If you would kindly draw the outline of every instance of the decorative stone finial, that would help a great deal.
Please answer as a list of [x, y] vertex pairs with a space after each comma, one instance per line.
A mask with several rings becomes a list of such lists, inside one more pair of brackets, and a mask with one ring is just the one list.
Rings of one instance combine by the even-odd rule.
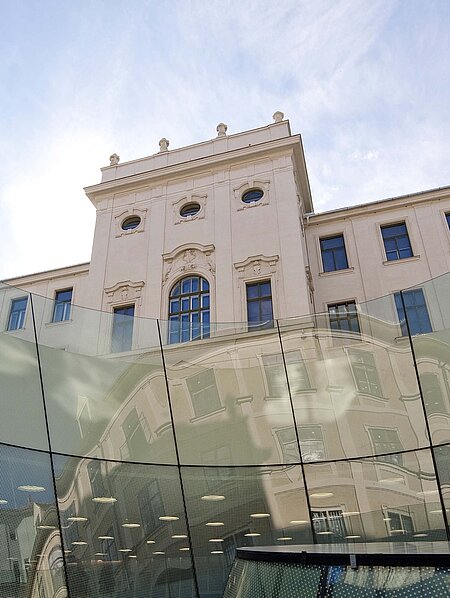
[[216, 129], [218, 133], [218, 137], [226, 136], [226, 132], [228, 127], [225, 123], [219, 123], [216, 128]]
[[283, 121], [284, 117], [284, 113], [280, 111], [276, 111], [273, 115], [273, 119], [275, 123], [278, 123]]
[[165, 138], [161, 138], [159, 142], [159, 152], [164, 152], [168, 151], [169, 141], [169, 140]]
[[120, 160], [120, 156], [118, 154], [114, 153], [110, 156], [109, 161], [110, 159], [110, 166], [113, 166], [118, 164]]

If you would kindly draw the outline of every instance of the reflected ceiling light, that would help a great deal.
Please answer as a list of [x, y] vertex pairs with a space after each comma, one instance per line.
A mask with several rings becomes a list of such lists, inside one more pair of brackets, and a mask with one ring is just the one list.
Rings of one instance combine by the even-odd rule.
[[222, 522], [208, 522], [204, 525], [212, 527], [217, 527], [224, 526], [224, 523]]
[[156, 551], [151, 554], [158, 555], [163, 555], [166, 553], [163, 551]]
[[221, 550], [215, 550], [210, 552], [212, 553], [210, 554], [223, 554], [223, 551]]
[[138, 557], [135, 555], [129, 555], [129, 558], [133, 558], [135, 559]]
[[384, 517], [383, 520], [386, 521], [391, 521], [391, 518], [389, 517]]
[[210, 541], [208, 542], [223, 542], [223, 539], [221, 538], [213, 538], [208, 540]]
[[42, 525], [43, 524], [35, 526], [39, 529], [45, 530], [56, 529], [56, 526], [50, 525]]
[[94, 556], [105, 556], [106, 554], [107, 553], [98, 552], [94, 554], [96, 555]]
[[270, 514], [268, 513], [253, 513], [255, 514], [250, 514], [250, 517], [258, 519], [259, 518], [266, 518], [270, 517]]
[[306, 520], [291, 520], [289, 523], [293, 525], [298, 525], [310, 523]]
[[332, 497], [335, 495], [331, 492], [318, 492], [310, 494], [310, 498], [327, 498]]
[[0, 505], [4, 505], [8, 503], [8, 501], [4, 499], [0, 499]]
[[406, 533], [405, 530], [401, 529], [391, 529], [391, 533]]
[[120, 552], [124, 552], [125, 553], [132, 552], [132, 549], [126, 548], [122, 548], [117, 550]]
[[114, 537], [112, 536], [104, 535], [102, 536], [98, 536], [98, 539], [103, 540], [114, 540]]
[[65, 552], [64, 553], [68, 554], [72, 552], [72, 550], [67, 549], [63, 551]]
[[252, 533], [246, 533], [245, 536], [248, 537], [257, 537], [261, 535], [262, 534], [254, 532]]
[[201, 497], [201, 500], [206, 501], [210, 501], [212, 502], [225, 500], [225, 496], [221, 495], [205, 495]]
[[171, 536], [173, 537], [171, 538], [176, 539], [183, 539], [187, 538], [187, 535], [183, 534], [176, 534]]
[[284, 536], [282, 537], [278, 537], [277, 540], [280, 541], [289, 541], [293, 539], [293, 538], [288, 536]]
[[174, 516], [164, 515], [166, 516], [161, 516], [160, 515], [159, 520], [164, 521], [175, 521], [179, 520], [179, 517], [175, 516]]
[[78, 522], [84, 522], [88, 520], [88, 518], [87, 517], [77, 516], [69, 516], [68, 518], [67, 516], [67, 521]]
[[316, 533], [319, 535], [331, 535], [334, 533], [331, 531], [320, 531]]
[[93, 502], [101, 504], [113, 504], [117, 502], [117, 499], [113, 497], [101, 496], [99, 497], [93, 497], [92, 500]]
[[[18, 561], [18, 559], [13, 557], [7, 557], [7, 560], [16, 561]], [[37, 554], [39, 555], [35, 555], [38, 556], [44, 556], [46, 555]]]
[[425, 533], [418, 533], [413, 535], [415, 537], [426, 537], [429, 535]]
[[17, 489], [21, 491], [30, 492], [41, 492], [45, 491], [45, 488], [41, 486], [29, 485], [19, 485]]
[[188, 551], [191, 549], [188, 547], [182, 547], [178, 550], [183, 551]]
[[438, 510], [432, 510], [428, 512], [431, 514], [442, 514], [442, 510], [440, 509], [436, 509]]
[[347, 539], [355, 539], [360, 538], [360, 535], [348, 535], [344, 537]]
[[359, 512], [361, 511], [349, 511], [345, 512], [345, 511], [341, 513], [343, 517], [348, 516], [353, 516], [362, 514]]
[[122, 527], [127, 528], [139, 528], [140, 526], [140, 524], [138, 523], [129, 523], [127, 522], [122, 524]]
[[86, 545], [87, 545], [87, 542], [85, 541], [80, 540], [78, 541], [73, 541], [72, 544], [75, 545], [79, 546]]
[[147, 540], [146, 543], [149, 544], [154, 544], [157, 543], [153, 540]]

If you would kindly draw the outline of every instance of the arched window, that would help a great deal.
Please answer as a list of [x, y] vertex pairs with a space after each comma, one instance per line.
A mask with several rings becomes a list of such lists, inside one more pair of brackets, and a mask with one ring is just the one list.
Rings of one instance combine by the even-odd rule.
[[210, 305], [209, 284], [207, 280], [199, 276], [189, 276], [177, 282], [173, 287], [169, 296], [169, 343], [176, 343], [210, 337]]

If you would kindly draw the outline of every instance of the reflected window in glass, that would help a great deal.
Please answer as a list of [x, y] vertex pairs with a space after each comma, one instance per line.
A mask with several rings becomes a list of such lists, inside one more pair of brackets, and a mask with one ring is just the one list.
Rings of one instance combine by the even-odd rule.
[[71, 312], [71, 305], [73, 288], [64, 290], [56, 292], [52, 320], [52, 322], [61, 322], [70, 320]]
[[[263, 356], [263, 362], [268, 388], [269, 396], [275, 398], [284, 398], [289, 396], [288, 388], [286, 380], [286, 373], [282, 354], [271, 355]], [[295, 352], [289, 352], [285, 354], [286, 366], [289, 382], [290, 393], [294, 395], [300, 392], [311, 389], [311, 385], [306, 367], [299, 351]]]
[[210, 290], [208, 281], [200, 276], [191, 276], [181, 280], [173, 286], [169, 296], [169, 343], [174, 343], [183, 342], [205, 338], [209, 338], [210, 334]]
[[402, 454], [396, 454], [403, 451], [403, 446], [400, 441], [397, 430], [380, 428], [370, 428], [369, 433], [375, 455], [377, 455], [376, 460], [401, 466], [403, 465], [403, 458]]
[[356, 307], [356, 303], [353, 301], [328, 305], [328, 311], [329, 315], [330, 327], [333, 330], [345, 331], [346, 332], [360, 333], [360, 327]]
[[317, 534], [332, 534], [343, 539], [347, 534], [345, 522], [343, 515], [343, 511], [339, 509], [328, 509], [326, 510], [312, 510], [312, 518], [314, 529]]
[[143, 527], [146, 535], [153, 534], [154, 530], [162, 525], [162, 524], [158, 517], [165, 512], [164, 505], [159, 485], [157, 480], [153, 480], [138, 493], [138, 503]]
[[222, 407], [216, 382], [214, 371], [213, 369], [208, 369], [187, 379], [186, 381], [191, 398], [195, 414], [196, 417], [200, 417], [216, 411]]
[[111, 352], [119, 352], [130, 351], [132, 348], [134, 314], [134, 305], [114, 308], [113, 317], [112, 335]]
[[[422, 289], [411, 290], [395, 293], [394, 298], [398, 316], [400, 323], [402, 336], [408, 336], [408, 324], [411, 335], [422, 334], [428, 333], [432, 331], [432, 327], [424, 294]], [[406, 309], [406, 319], [405, 316], [405, 307]]]
[[121, 453], [122, 458], [136, 460], [142, 460], [143, 456], [147, 454], [149, 449], [150, 433], [147, 421], [143, 413], [139, 414], [135, 408], [133, 408], [124, 420], [122, 427], [126, 440], [126, 449], [122, 446]]
[[389, 532], [392, 534], [412, 534], [414, 531], [414, 527], [413, 520], [411, 516], [405, 513], [394, 512], [392, 511], [386, 511], [386, 519], [388, 526]]
[[432, 373], [422, 373], [420, 376], [420, 381], [427, 415], [438, 413], [444, 414], [448, 413], [447, 405], [442, 392], [438, 376]]
[[272, 299], [271, 284], [269, 280], [246, 284], [247, 310], [249, 329], [254, 330], [260, 330], [273, 328], [273, 312]]
[[107, 492], [105, 486], [101, 470], [101, 465], [100, 461], [91, 461], [87, 467], [88, 475], [91, 487], [92, 493], [93, 498], [103, 497], [107, 496]]
[[348, 263], [345, 246], [344, 238], [342, 234], [334, 236], [320, 239], [320, 245], [322, 257], [323, 269], [324, 272], [329, 272], [348, 269]]
[[366, 351], [351, 351], [349, 354], [351, 365], [357, 388], [359, 392], [379, 397], [382, 397], [381, 383], [378, 374], [373, 354]]
[[381, 227], [381, 231], [386, 254], [387, 261], [393, 261], [408, 258], [413, 256], [412, 250], [405, 222], [401, 223], [383, 226]]
[[21, 298], [13, 299], [11, 303], [10, 313], [8, 322], [8, 326], [7, 330], [12, 331], [22, 329], [24, 328], [26, 311], [27, 305], [28, 297], [23, 297]]

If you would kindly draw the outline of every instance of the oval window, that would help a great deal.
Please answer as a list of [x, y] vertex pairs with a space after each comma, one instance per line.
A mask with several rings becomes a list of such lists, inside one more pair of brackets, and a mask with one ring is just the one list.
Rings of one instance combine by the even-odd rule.
[[193, 202], [195, 203], [190, 203], [183, 206], [180, 210], [180, 215], [183, 217], [188, 217], [192, 216], [196, 214], [200, 211], [201, 207], [200, 204]]
[[127, 218], [122, 222], [121, 226], [122, 230], [131, 230], [137, 228], [141, 222], [141, 218], [138, 216], [131, 216]]
[[264, 193], [261, 189], [253, 189], [244, 193], [242, 197], [242, 202], [247, 203], [253, 203], [258, 201], [263, 197]]

